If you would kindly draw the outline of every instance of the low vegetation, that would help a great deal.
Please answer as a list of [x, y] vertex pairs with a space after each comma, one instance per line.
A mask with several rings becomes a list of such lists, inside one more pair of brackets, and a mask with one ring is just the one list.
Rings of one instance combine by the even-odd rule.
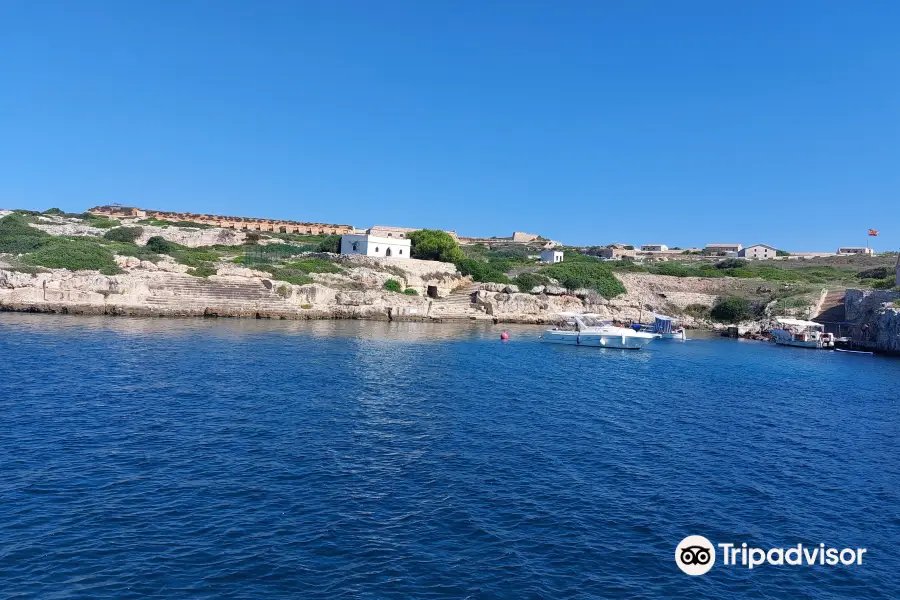
[[0, 219], [0, 252], [14, 254], [22, 254], [35, 251], [43, 244], [53, 238], [48, 234], [30, 226], [26, 217], [17, 213], [12, 213]]
[[402, 292], [406, 295], [411, 296], [419, 296], [419, 294], [417, 290], [413, 288], [407, 288]]
[[24, 263], [36, 266], [66, 269], [74, 271], [81, 270], [97, 270], [106, 275], [114, 275], [122, 272], [115, 262], [112, 252], [95, 240], [84, 238], [51, 238], [36, 250], [28, 254], [24, 259]]
[[555, 279], [568, 290], [589, 289], [597, 292], [605, 298], [612, 298], [627, 291], [620, 281], [614, 276], [611, 268], [605, 264], [593, 259], [585, 261], [563, 262], [552, 265], [543, 269], [542, 274]]
[[756, 317], [756, 309], [755, 311], [753, 305], [748, 299], [738, 296], [730, 296], [717, 301], [710, 311], [710, 316], [717, 322], [733, 324], [752, 319]]
[[383, 289], [387, 291], [399, 293], [403, 292], [403, 287], [401, 283], [394, 279], [388, 279], [383, 285]]
[[217, 273], [215, 266], [209, 263], [204, 263], [197, 267], [188, 270], [187, 274], [198, 277], [206, 278]]
[[526, 292], [538, 286], [546, 286], [550, 284], [550, 279], [545, 275], [539, 273], [527, 272], [523, 272], [514, 278], [514, 282], [520, 290]]
[[143, 234], [143, 228], [139, 227], [116, 227], [106, 232], [103, 236], [105, 240], [118, 242], [133, 243]]

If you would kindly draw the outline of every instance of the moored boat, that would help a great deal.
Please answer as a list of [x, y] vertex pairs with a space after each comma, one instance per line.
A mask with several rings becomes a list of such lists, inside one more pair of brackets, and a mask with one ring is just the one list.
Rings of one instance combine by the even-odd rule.
[[545, 331], [541, 337], [544, 342], [552, 343], [620, 349], [639, 349], [658, 337], [654, 334], [616, 326], [607, 321], [602, 321], [596, 325], [590, 325], [585, 322], [595, 319], [597, 315], [587, 314], [559, 313], [566, 321], [566, 326]]
[[834, 334], [824, 332], [824, 325], [815, 322], [789, 318], [779, 318], [775, 320], [778, 325], [770, 330], [771, 338], [774, 343], [782, 345], [818, 349], [834, 349]]

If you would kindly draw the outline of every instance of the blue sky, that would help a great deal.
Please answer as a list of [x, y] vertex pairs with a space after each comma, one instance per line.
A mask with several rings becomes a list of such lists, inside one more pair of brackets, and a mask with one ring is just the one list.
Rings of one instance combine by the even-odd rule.
[[[509, 235], [515, 228], [575, 244], [658, 243], [683, 246], [713, 242], [766, 243], [793, 250], [824, 250], [871, 241], [877, 250], [900, 247], [900, 35], [900, 3], [894, 1], [686, 2], [371, 1], [163, 1], [153, 2], [8, 0], [0, 3], [0, 206], [80, 211], [110, 201], [152, 208], [343, 223], [451, 228], [469, 236]], [[866, 238], [869, 226], [882, 230], [879, 238]]]

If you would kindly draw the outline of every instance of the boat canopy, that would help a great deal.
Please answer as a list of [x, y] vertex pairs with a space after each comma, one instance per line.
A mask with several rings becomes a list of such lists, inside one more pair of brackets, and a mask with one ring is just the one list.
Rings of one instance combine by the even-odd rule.
[[825, 327], [821, 324], [816, 322], [783, 317], [781, 318], [777, 318], [776, 320], [779, 324], [787, 326], [801, 327], [817, 329], [822, 329]]
[[673, 332], [672, 324], [675, 319], [665, 315], [653, 313], [655, 319], [653, 329], [658, 333], [668, 334]]

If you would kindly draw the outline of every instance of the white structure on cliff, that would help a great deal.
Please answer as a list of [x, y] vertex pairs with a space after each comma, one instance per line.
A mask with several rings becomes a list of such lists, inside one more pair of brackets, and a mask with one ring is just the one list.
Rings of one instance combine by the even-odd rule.
[[541, 262], [550, 263], [557, 263], [562, 262], [564, 256], [562, 251], [556, 250], [546, 250], [541, 252]]
[[777, 254], [777, 248], [763, 244], [755, 244], [745, 248], [739, 252], [739, 256], [749, 259], [767, 260], [776, 258]]
[[641, 252], [668, 252], [669, 250], [668, 246], [663, 244], [645, 244], [641, 246]]
[[384, 237], [367, 234], [346, 234], [341, 236], [341, 254], [354, 254], [375, 257], [386, 257], [404, 259], [410, 258], [411, 248], [411, 240], [404, 237]]
[[740, 253], [743, 245], [734, 243], [711, 243], [713, 244], [706, 244], [705, 251], [710, 254], [726, 254], [730, 252]]
[[873, 249], [868, 247], [839, 247], [837, 253], [839, 255], [853, 255], [857, 254], [870, 255], [874, 255], [875, 253]]

